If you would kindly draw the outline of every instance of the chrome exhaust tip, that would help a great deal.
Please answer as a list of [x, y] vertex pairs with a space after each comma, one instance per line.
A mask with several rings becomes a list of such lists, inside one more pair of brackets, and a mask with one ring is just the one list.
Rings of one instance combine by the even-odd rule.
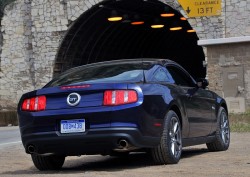
[[30, 154], [36, 153], [35, 152], [35, 147], [33, 145], [29, 145], [27, 149]]
[[119, 152], [126, 152], [131, 151], [137, 149], [138, 149], [138, 148], [132, 145], [125, 139], [122, 139], [118, 140], [117, 144], [117, 148], [113, 149], [114, 151]]
[[127, 141], [123, 139], [118, 142], [120, 143], [118, 143], [121, 148], [128, 148], [129, 145]]

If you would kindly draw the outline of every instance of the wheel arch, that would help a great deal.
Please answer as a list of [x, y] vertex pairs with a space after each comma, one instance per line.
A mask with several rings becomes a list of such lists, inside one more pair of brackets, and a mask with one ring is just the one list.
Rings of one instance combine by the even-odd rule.
[[225, 109], [227, 114], [228, 114], [228, 110], [227, 105], [225, 102], [223, 102], [219, 105]]
[[183, 117], [179, 108], [177, 105], [173, 104], [170, 108], [171, 109], [168, 109], [173, 111], [178, 115], [181, 126], [183, 129], [183, 120], [182, 119]]
[[189, 122], [187, 118], [186, 111], [184, 105], [180, 104], [177, 104], [180, 102], [174, 102], [170, 105], [172, 106], [169, 106], [169, 110], [171, 110], [175, 112], [176, 112], [176, 113], [179, 118], [179, 119], [181, 126], [182, 132], [182, 136], [183, 138], [187, 138], [189, 134]]

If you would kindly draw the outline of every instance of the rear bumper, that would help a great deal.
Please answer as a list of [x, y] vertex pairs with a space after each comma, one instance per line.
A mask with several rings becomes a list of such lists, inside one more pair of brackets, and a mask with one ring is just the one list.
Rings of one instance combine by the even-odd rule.
[[132, 146], [138, 148], [149, 148], [156, 147], [160, 142], [160, 137], [143, 136], [137, 128], [123, 127], [119, 127], [115, 128], [111, 128], [89, 129], [86, 133], [62, 134], [57, 131], [51, 132], [47, 132], [28, 134], [22, 136], [22, 141], [26, 151], [28, 154], [28, 148], [30, 145], [34, 146], [35, 153], [42, 154], [50, 153], [55, 154], [73, 155], [94, 154], [108, 154], [114, 149], [119, 148], [118, 144], [119, 140], [123, 139], [127, 141]]
[[[162, 127], [154, 126], [154, 123], [159, 123], [163, 124], [163, 120], [161, 116], [149, 114], [147, 104], [146, 106], [140, 103], [130, 104], [122, 106], [107, 106], [83, 108], [75, 108], [55, 110], [48, 110], [37, 112], [26, 112], [19, 110], [18, 113], [20, 130], [23, 144], [27, 153], [30, 145], [34, 146], [35, 153], [42, 154], [52, 153], [55, 154], [73, 155], [94, 154], [108, 154], [115, 149], [117, 149], [119, 140], [125, 140], [134, 148], [150, 148], [155, 147], [160, 143], [160, 139], [162, 132]], [[66, 134], [60, 134], [61, 120], [74, 120], [85, 119], [85, 128], [86, 132], [82, 133]]]

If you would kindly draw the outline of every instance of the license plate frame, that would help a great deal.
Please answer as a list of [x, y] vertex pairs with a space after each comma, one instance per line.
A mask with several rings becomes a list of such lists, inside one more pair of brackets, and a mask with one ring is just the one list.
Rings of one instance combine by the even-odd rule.
[[64, 134], [79, 133], [84, 133], [85, 131], [85, 119], [75, 119], [73, 120], [61, 120], [60, 125], [60, 133]]

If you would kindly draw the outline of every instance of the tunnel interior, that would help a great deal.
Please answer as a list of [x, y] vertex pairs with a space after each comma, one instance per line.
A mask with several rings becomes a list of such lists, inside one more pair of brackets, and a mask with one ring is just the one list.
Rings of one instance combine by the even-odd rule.
[[[181, 65], [195, 78], [204, 78], [206, 75], [206, 69], [203, 65], [205, 58], [202, 47], [197, 45], [198, 36], [187, 21], [178, 11], [163, 3], [156, 0], [106, 0], [94, 6], [81, 15], [77, 20], [71, 23], [58, 51], [55, 63], [54, 72], [54, 76], [70, 68], [90, 63], [110, 60], [140, 58], [155, 58], [170, 59], [175, 61]], [[122, 19], [116, 21], [109, 21], [111, 17], [118, 17]]]

